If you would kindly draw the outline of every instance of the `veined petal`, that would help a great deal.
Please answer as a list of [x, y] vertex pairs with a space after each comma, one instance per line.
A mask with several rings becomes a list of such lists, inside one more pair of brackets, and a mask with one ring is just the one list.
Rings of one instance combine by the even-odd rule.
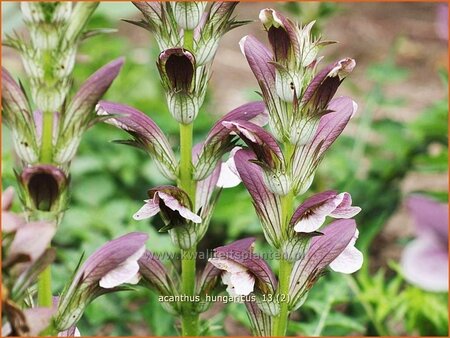
[[255, 155], [251, 152], [247, 150], [239, 150], [235, 155], [235, 161], [236, 167], [243, 182], [250, 194], [251, 195], [256, 212], [262, 223], [265, 236], [269, 243], [277, 248], [280, 245], [279, 240], [281, 229], [282, 220], [280, 207], [281, 203], [280, 197], [270, 192], [265, 185], [263, 180], [262, 169], [257, 165], [249, 161], [256, 159]]
[[355, 246], [356, 239], [358, 238], [359, 234], [358, 230], [356, 229], [355, 233], [351, 241], [340, 255], [334, 260], [330, 264], [330, 268], [335, 271], [347, 274], [353, 273], [357, 271], [362, 267], [363, 261], [363, 255]]
[[132, 3], [140, 10], [147, 19], [155, 23], [161, 24], [162, 22], [161, 18], [162, 12], [162, 3], [155, 1], [133, 1]]
[[361, 208], [351, 206], [351, 195], [345, 192], [338, 195], [335, 191], [327, 191], [315, 195], [311, 197], [298, 207], [291, 219], [290, 224], [293, 225], [296, 232], [313, 232], [319, 229], [325, 221], [326, 217], [341, 218], [351, 218], [361, 211]]
[[153, 120], [143, 113], [129, 106], [119, 104], [105, 101], [100, 101], [97, 107], [97, 114], [101, 116], [111, 116], [105, 122], [113, 125], [129, 133], [133, 138], [131, 144], [143, 149], [156, 158], [161, 167], [163, 174], [170, 179], [176, 179], [177, 166], [175, 156], [169, 142], [162, 131]]
[[137, 261], [142, 255], [144, 251], [142, 250], [148, 238], [147, 234], [137, 232], [133, 232], [108, 242], [89, 257], [80, 269], [74, 279], [83, 278], [83, 283], [98, 283], [102, 278], [122, 264], [126, 264], [131, 257]]
[[145, 252], [145, 244], [141, 248], [128, 258], [116, 268], [110, 271], [100, 279], [99, 283], [100, 287], [105, 288], [113, 288], [120, 285], [126, 283], [135, 284], [139, 281], [139, 277], [136, 281], [136, 276], [138, 275], [139, 269], [138, 261]]
[[271, 336], [272, 332], [272, 325], [273, 317], [263, 312], [257, 304], [256, 302], [245, 302], [245, 303], [250, 320], [253, 334], [256, 336], [266, 337]]
[[254, 37], [250, 35], [248, 35], [243, 38], [239, 42], [241, 50], [245, 57], [263, 93], [271, 93], [275, 88], [275, 67], [270, 63], [273, 59], [273, 56], [267, 47]]
[[[256, 278], [256, 282], [258, 287], [263, 293], [272, 292], [276, 289], [277, 284], [276, 279], [272, 271], [264, 259], [252, 252], [252, 247], [255, 239], [251, 237], [237, 241], [232, 243], [215, 249], [215, 257], [209, 260], [213, 264], [218, 268], [228, 272], [232, 275], [248, 271]], [[243, 279], [249, 281], [247, 277], [242, 276]], [[249, 284], [243, 288], [245, 289], [249, 288]], [[234, 283], [232, 279], [230, 283]]]
[[[212, 196], [218, 181], [221, 174], [221, 168], [218, 164], [213, 171], [209, 176], [204, 179], [197, 182], [196, 194], [195, 203], [195, 208], [193, 209], [198, 212], [201, 208], [201, 216], [205, 215], [209, 215], [210, 204]], [[198, 158], [198, 154], [203, 146], [204, 144], [200, 143], [193, 147], [193, 156], [194, 162]]]
[[[119, 282], [134, 282], [136, 274], [134, 264], [144, 252], [143, 248], [149, 236], [145, 233], [133, 232], [110, 241], [93, 253], [78, 270], [69, 287], [67, 287], [61, 296], [55, 320], [56, 330], [63, 331], [76, 324], [83, 312], [85, 307], [95, 298], [105, 293], [115, 291], [119, 286]], [[104, 285], [110, 288], [102, 288], [99, 282]]]
[[330, 216], [334, 218], [351, 218], [355, 216], [361, 211], [361, 207], [352, 206], [352, 201], [351, 196], [348, 192], [344, 192], [338, 195], [342, 196], [342, 202], [338, 205], [336, 209], [330, 213]]
[[317, 147], [321, 144], [319, 151], [319, 157], [331, 146], [347, 125], [350, 119], [355, 113], [357, 106], [355, 102], [351, 98], [345, 97], [339, 97], [332, 100], [329, 104], [327, 109], [333, 112], [323, 116], [319, 122], [319, 126], [313, 141], [313, 146]]
[[138, 261], [140, 269], [139, 271], [142, 276], [142, 278], [146, 285], [156, 289], [160, 293], [163, 295], [173, 295], [175, 291], [174, 288], [173, 283], [167, 270], [158, 258], [149, 251], [146, 251], [142, 257]]
[[305, 257], [301, 260], [297, 261], [294, 265], [290, 280], [289, 294], [290, 296], [289, 304], [291, 309], [297, 308], [301, 302], [303, 297], [309, 290], [321, 275], [322, 271], [342, 253], [352, 240], [356, 230], [356, 224], [354, 220], [337, 220], [321, 230], [323, 236], [317, 236], [312, 238], [310, 247]]
[[92, 114], [96, 105], [103, 95], [108, 89], [118, 74], [123, 64], [124, 60], [123, 58], [119, 58], [105, 65], [89, 77], [79, 90], [72, 100], [64, 114], [64, 118], [62, 130], [65, 130], [77, 127], [85, 127], [84, 124], [95, 118], [95, 114]]
[[325, 112], [324, 111], [336, 92], [342, 81], [348, 74], [352, 72], [356, 64], [355, 60], [350, 58], [346, 58], [329, 65], [316, 75], [305, 91], [301, 101], [305, 104], [309, 106], [313, 114]]
[[302, 188], [310, 180], [322, 158], [324, 154], [342, 132], [348, 123], [350, 119], [354, 114], [357, 107], [353, 100], [347, 97], [341, 97], [332, 99], [327, 109], [331, 112], [321, 117], [317, 130], [311, 142], [303, 146], [297, 146], [294, 153], [292, 175], [294, 179], [294, 186], [297, 190]]
[[222, 255], [222, 254], [225, 255], [229, 252], [234, 250], [247, 252], [246, 251], [252, 252], [253, 251], [254, 243], [256, 239], [255, 237], [248, 237], [246, 238], [240, 239], [226, 245], [215, 248], [214, 251]]
[[4, 122], [12, 130], [12, 135], [13, 145], [18, 156], [24, 161], [28, 163], [33, 163], [37, 161], [39, 152], [36, 133], [34, 126], [33, 116], [27, 99], [23, 91], [6, 69], [2, 67], [2, 84], [1, 88], [2, 117]]
[[134, 220], [139, 220], [146, 219], [152, 217], [157, 214], [160, 210], [159, 204], [157, 200], [153, 199], [148, 199], [150, 200], [145, 200], [146, 203], [133, 215]]
[[280, 13], [270, 8], [268, 8], [261, 10], [259, 17], [268, 32], [268, 37], [274, 53], [276, 62], [289, 62], [291, 57], [294, 58], [301, 58], [300, 47], [300, 42], [301, 32], [298, 26]]
[[180, 203], [177, 199], [170, 195], [163, 192], [158, 192], [159, 197], [163, 200], [165, 205], [169, 208], [175, 211], [178, 211], [181, 216], [188, 220], [190, 220], [195, 223], [201, 223], [202, 221], [200, 217], [196, 214]]
[[290, 225], [294, 225], [295, 232], [312, 232], [318, 230], [322, 225], [328, 215], [339, 205], [343, 198], [336, 200], [337, 194], [335, 191], [325, 191], [327, 192], [320, 193], [313, 196], [308, 199], [297, 208], [290, 221]]
[[216, 165], [225, 153], [233, 148], [235, 144], [235, 135], [230, 135], [230, 131], [223, 125], [223, 122], [240, 120], [251, 121], [260, 125], [267, 123], [267, 112], [264, 103], [260, 101], [245, 104], [233, 110], [220, 119], [211, 129], [207, 136], [199, 155], [194, 160], [195, 169], [194, 174], [194, 180], [201, 180], [207, 177], [214, 169]]
[[277, 142], [273, 136], [261, 127], [250, 122], [237, 120], [238, 121], [224, 121], [222, 124], [228, 129], [236, 133], [253, 151], [256, 155], [259, 161], [263, 162], [268, 166], [272, 168], [276, 167], [278, 163], [283, 161], [283, 154]]
[[263, 98], [270, 113], [269, 116], [269, 124], [276, 135], [277, 139], [282, 139], [284, 132], [289, 126], [289, 122], [286, 115], [286, 103], [281, 101], [276, 92], [276, 71], [273, 62], [273, 56], [271, 52], [267, 47], [254, 37], [249, 35], [240, 40], [240, 44], [241, 50], [245, 57], [260, 87]]

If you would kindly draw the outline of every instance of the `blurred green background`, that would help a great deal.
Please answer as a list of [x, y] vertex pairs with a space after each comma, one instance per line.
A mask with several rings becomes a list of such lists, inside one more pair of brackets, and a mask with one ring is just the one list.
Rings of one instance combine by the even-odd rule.
[[[329, 272], [314, 288], [304, 306], [293, 314], [289, 334], [307, 335], [448, 335], [448, 293], [429, 293], [405, 282], [397, 265], [402, 249], [412, 236], [413, 224], [403, 202], [411, 192], [421, 192], [447, 203], [448, 146], [447, 41], [438, 37], [436, 13], [440, 3], [347, 3], [241, 3], [237, 9], [238, 18], [256, 20], [260, 8], [273, 6], [302, 22], [317, 20], [316, 33], [341, 43], [321, 51], [327, 61], [346, 56], [356, 58], [358, 65], [353, 75], [346, 80], [338, 95], [351, 95], [359, 105], [359, 111], [343, 135], [329, 151], [316, 176], [311, 193], [331, 189], [351, 192], [355, 204], [364, 209], [357, 217], [360, 233], [357, 245], [364, 253], [365, 265], [361, 271], [351, 277]], [[131, 216], [140, 206], [148, 188], [165, 183], [154, 164], [143, 152], [109, 142], [126, 136], [109, 125], [99, 124], [86, 133], [72, 166], [72, 194], [71, 205], [54, 240], [55, 247], [59, 248], [57, 262], [53, 268], [55, 293], [59, 293], [83, 251], [88, 255], [108, 240], [130, 231], [145, 231], [150, 237], [147, 247], [154, 252], [175, 252], [168, 236], [157, 232], [159, 219], [146, 222], [133, 221]], [[91, 28], [116, 27], [117, 33], [95, 37], [82, 44], [74, 74], [76, 88], [94, 71], [107, 62], [120, 56], [126, 56], [125, 66], [104, 99], [131, 105], [148, 114], [162, 128], [176, 149], [178, 140], [178, 126], [171, 118], [166, 107], [155, 64], [159, 50], [149, 33], [119, 20], [138, 17], [138, 12], [130, 2], [102, 2], [89, 24]], [[91, 303], [78, 327], [83, 335], [176, 335], [173, 318], [162, 309], [154, 293], [140, 288], [133, 292], [107, 295]], [[228, 34], [223, 40], [216, 59], [210, 90], [205, 104], [195, 124], [195, 140], [202, 140], [216, 119], [238, 105], [257, 98], [257, 85], [238, 47], [239, 38], [250, 33], [266, 41], [259, 23], [252, 23]], [[258, 236], [258, 252], [268, 251], [247, 192], [240, 186], [222, 192], [209, 229], [200, 249], [210, 249], [229, 241], [249, 235]], [[216, 335], [240, 335], [250, 333], [243, 304], [217, 304], [204, 314], [206, 333]], [[13, 170], [15, 161], [8, 130], [2, 127], [2, 186], [15, 185]], [[3, 3], [3, 32], [23, 30], [18, 3]], [[20, 61], [13, 51], [3, 48], [2, 63], [15, 76], [24, 80]]]

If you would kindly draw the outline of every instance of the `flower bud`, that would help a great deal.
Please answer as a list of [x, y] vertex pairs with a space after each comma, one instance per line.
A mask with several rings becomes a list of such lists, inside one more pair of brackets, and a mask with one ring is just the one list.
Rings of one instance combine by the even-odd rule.
[[298, 98], [301, 91], [301, 82], [300, 75], [294, 72], [290, 72], [277, 66], [275, 73], [275, 84], [276, 92], [279, 98], [284, 101], [290, 103], [294, 102], [294, 98]]
[[307, 144], [311, 142], [317, 130], [319, 123], [320, 119], [317, 117], [309, 116], [294, 119], [292, 127], [290, 129], [290, 135], [289, 135], [291, 143], [298, 146]]
[[21, 1], [20, 5], [22, 13], [24, 20], [28, 22], [37, 23], [41, 22], [45, 20], [45, 17], [43, 9], [40, 3], [38, 2], [25, 1]]
[[213, 39], [205, 41], [202, 41], [196, 49], [196, 53], [195, 53], [198, 66], [203, 65], [204, 65], [210, 62], [211, 62], [215, 55], [219, 46], [219, 40]]
[[189, 92], [193, 89], [195, 73], [196, 63], [194, 55], [188, 51], [181, 48], [173, 48], [162, 51], [160, 55], [157, 64], [163, 83], [169, 90]]
[[291, 188], [291, 181], [289, 175], [285, 171], [277, 169], [269, 169], [263, 168], [263, 176], [264, 182], [268, 189], [273, 193], [280, 196], [285, 196], [290, 192]]
[[47, 86], [43, 84], [38, 85], [36, 88], [32, 88], [33, 96], [36, 102], [36, 106], [41, 110], [45, 112], [53, 112], [60, 111], [66, 97], [68, 88], [61, 82], [56, 84], [58, 85]]
[[143, 233], [134, 232], [120, 237], [107, 243], [90, 256], [77, 272], [69, 287], [67, 287], [61, 296], [57, 312], [55, 316], [55, 326], [58, 331], [64, 331], [76, 324], [82, 315], [86, 307], [92, 300], [101, 295], [107, 293], [121, 290], [121, 285], [126, 283], [131, 284], [136, 284], [140, 279], [138, 261], [144, 254], [145, 250], [145, 246], [148, 236]]
[[179, 123], [188, 124], [192, 123], [197, 116], [199, 108], [202, 104], [205, 92], [203, 88], [198, 92], [196, 92], [195, 80], [196, 70], [196, 62], [193, 54], [188, 51], [181, 48], [173, 48], [165, 50], [161, 53], [157, 64], [166, 93], [169, 109], [172, 115]]
[[50, 25], [41, 25], [34, 29], [30, 29], [30, 37], [34, 47], [38, 49], [45, 50], [49, 50], [54, 49], [58, 47], [59, 39], [59, 32], [55, 30], [55, 27]]
[[172, 3], [175, 19], [178, 25], [183, 29], [188, 30], [192, 30], [198, 25], [200, 21], [207, 4], [207, 2], [198, 2], [184, 1], [178, 2], [179, 1]]
[[21, 188], [23, 189], [26, 207], [32, 210], [59, 212], [65, 208], [68, 179], [65, 173], [60, 169], [51, 165], [38, 165], [25, 168], [20, 175]]
[[187, 94], [179, 93], [173, 92], [175, 93], [168, 93], [167, 99], [169, 110], [176, 121], [183, 124], [190, 124], [194, 121], [197, 116], [200, 107], [200, 103], [198, 99], [192, 96]]

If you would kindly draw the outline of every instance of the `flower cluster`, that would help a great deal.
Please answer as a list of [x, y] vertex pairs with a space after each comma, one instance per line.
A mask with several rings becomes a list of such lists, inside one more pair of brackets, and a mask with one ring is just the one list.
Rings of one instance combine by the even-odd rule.
[[[255, 123], [238, 119], [222, 122], [223, 127], [240, 138], [248, 149], [235, 149], [232, 161], [227, 162], [229, 178], [235, 185], [240, 179], [250, 193], [266, 239], [272, 247], [280, 252], [280, 267], [277, 281], [265, 264], [253, 265], [253, 254], [242, 260], [235, 260], [236, 243], [216, 250], [216, 257], [209, 262], [222, 271], [222, 280], [231, 295], [246, 295], [253, 291], [256, 295], [263, 290], [267, 296], [257, 298], [256, 303], [248, 302], [247, 307], [255, 333], [259, 335], [284, 335], [289, 312], [299, 307], [308, 291], [327, 266], [342, 273], [353, 273], [361, 267], [363, 259], [361, 252], [356, 249], [355, 244], [358, 234], [353, 218], [361, 209], [352, 205], [351, 194], [344, 192], [326, 191], [309, 197], [294, 211], [295, 196], [306, 194], [312, 183], [317, 167], [326, 152], [343, 130], [357, 109], [356, 103], [348, 97], [334, 97], [338, 87], [355, 66], [355, 60], [347, 58], [334, 62], [317, 72], [322, 57], [318, 57], [319, 47], [331, 43], [311, 37], [312, 23], [302, 27], [272, 9], [263, 9], [258, 16], [267, 32], [272, 52], [253, 36], [245, 36], [239, 44], [260, 86], [262, 96], [267, 107], [271, 133]], [[262, 289], [256, 282], [264, 271], [268, 276]], [[324, 227], [327, 217], [339, 219]], [[221, 258], [224, 250], [228, 253], [227, 258]]]
[[2, 68], [2, 105], [4, 121], [11, 131], [14, 148], [20, 161], [18, 179], [21, 191], [20, 195], [31, 218], [37, 218], [36, 212], [50, 212], [58, 215], [67, 207], [67, 189], [69, 181], [69, 165], [75, 154], [83, 133], [98, 119], [94, 111], [95, 105], [112, 83], [121, 68], [123, 60], [119, 59], [107, 64], [91, 76], [71, 99], [68, 97], [73, 83], [72, 75], [78, 44], [83, 40], [105, 30], [84, 31], [84, 27], [99, 3], [84, 3], [56, 2], [52, 3], [22, 2], [21, 7], [25, 22], [29, 30], [30, 40], [26, 40], [17, 36], [7, 36], [3, 45], [14, 48], [20, 54], [30, 88], [28, 97], [22, 83], [18, 84], [6, 69]]
[[[153, 33], [160, 50], [157, 65], [169, 111], [180, 127], [179, 157], [175, 147], [153, 120], [144, 113], [127, 105], [100, 100], [121, 69], [123, 59], [112, 61], [92, 75], [73, 97], [69, 98], [76, 50], [79, 42], [100, 31], [84, 32], [84, 26], [98, 3], [22, 3], [22, 10], [30, 31], [30, 41], [8, 36], [5, 44], [19, 51], [30, 83], [31, 98], [6, 70], [2, 70], [2, 106], [6, 123], [12, 131], [15, 149], [20, 160], [18, 179], [26, 218], [11, 212], [12, 190], [5, 190], [2, 208], [5, 289], [2, 298], [11, 334], [58, 334], [64, 336], [75, 334], [77, 322], [90, 302], [102, 294], [129, 289], [131, 285], [141, 284], [169, 297], [186, 296], [199, 297], [200, 302], [178, 301], [163, 303], [168, 312], [180, 316], [182, 335], [199, 335], [199, 315], [210, 306], [207, 296], [216, 291], [220, 280], [227, 286], [228, 293], [236, 298], [252, 295], [251, 300], [244, 299], [255, 335], [285, 336], [289, 313], [301, 306], [308, 292], [327, 267], [342, 273], [353, 273], [361, 267], [364, 258], [355, 246], [359, 234], [353, 219], [362, 209], [354, 205], [348, 192], [327, 191], [305, 196], [313, 181], [316, 170], [325, 153], [341, 133], [357, 110], [356, 102], [347, 97], [334, 97], [342, 81], [355, 67], [354, 59], [344, 58], [324, 67], [320, 66], [319, 49], [332, 42], [313, 38], [311, 34], [313, 23], [301, 27], [273, 9], [262, 9], [259, 17], [268, 35], [272, 51], [252, 36], [243, 37], [239, 45], [259, 84], [263, 101], [244, 104], [231, 111], [214, 124], [203, 142], [193, 146], [193, 126], [205, 98], [213, 60], [221, 37], [227, 32], [246, 23], [232, 17], [237, 2], [133, 2], [143, 15], [142, 21], [128, 21]], [[48, 248], [67, 203], [69, 167], [84, 131], [99, 119], [126, 132], [131, 138], [120, 142], [140, 148], [153, 158], [162, 174], [174, 184], [150, 188], [143, 206], [132, 215], [137, 222], [159, 215], [164, 224], [159, 230], [168, 232], [174, 244], [182, 253], [180, 268], [167, 269], [159, 259], [144, 247], [148, 237], [145, 233], [133, 232], [108, 242], [77, 267], [72, 277], [59, 297], [52, 298], [50, 285], [38, 286], [38, 296], [47, 300], [23, 311], [16, 303], [24, 301], [25, 292], [38, 276], [55, 258], [55, 249]], [[216, 249], [198, 279], [196, 267], [196, 247], [207, 231], [220, 189], [237, 185], [242, 181], [250, 194], [266, 240], [280, 254], [277, 276], [266, 261], [253, 250], [254, 238], [244, 238]], [[303, 202], [295, 209], [296, 196], [301, 196]], [[326, 225], [328, 218], [337, 219]], [[36, 221], [45, 218], [53, 221]]]

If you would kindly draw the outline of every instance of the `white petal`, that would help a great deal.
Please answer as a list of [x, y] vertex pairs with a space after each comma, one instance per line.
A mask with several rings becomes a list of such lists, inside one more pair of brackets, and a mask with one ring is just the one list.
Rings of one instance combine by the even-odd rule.
[[294, 227], [294, 231], [299, 232], [303, 232], [308, 233], [316, 231], [320, 228], [325, 221], [326, 217], [327, 216], [318, 215], [314, 213], [309, 216], [301, 219], [300, 221], [296, 223]]
[[145, 200], [146, 203], [132, 216], [136, 220], [141, 220], [149, 218], [157, 214], [160, 210], [158, 203], [154, 200]]
[[244, 36], [239, 42], [240, 49], [242, 54], [245, 56], [245, 46], [246, 40], [248, 37], [249, 36]]
[[142, 246], [139, 250], [129, 257], [121, 264], [116, 268], [110, 271], [100, 279], [99, 283], [100, 287], [105, 288], [113, 288], [120, 285], [124, 283], [130, 283], [135, 284], [136, 279], [139, 271], [139, 266], [137, 262], [140, 257], [144, 254], [145, 250], [145, 246]]
[[448, 249], [439, 245], [433, 237], [420, 237], [408, 244], [403, 251], [401, 261], [401, 266], [406, 280], [411, 283], [427, 291], [440, 292], [448, 291]]
[[235, 273], [244, 272], [248, 270], [243, 266], [231, 260], [220, 258], [210, 258], [209, 261], [212, 264], [217, 268], [231, 273]]
[[241, 179], [237, 171], [234, 160], [233, 154], [231, 154], [230, 158], [225, 162], [221, 164], [221, 168], [220, 175], [217, 182], [216, 186], [218, 187], [227, 188], [231, 188], [236, 186], [240, 184], [241, 180]]
[[74, 337], [81, 337], [81, 334], [78, 328], [76, 326], [75, 330]]
[[245, 272], [241, 272], [233, 274], [231, 274], [230, 279], [230, 284], [234, 289], [234, 291], [237, 295], [242, 296], [246, 296], [251, 293], [254, 289], [255, 279], [251, 274], [246, 271]]
[[295, 225], [293, 229], [297, 232], [310, 232], [317, 231], [322, 225], [325, 221], [326, 217], [330, 215], [343, 200], [344, 195], [340, 194], [318, 207], [310, 210], [309, 216], [301, 218]]
[[358, 109], [358, 104], [354, 101], [352, 99], [352, 103], [353, 111], [351, 117], [352, 119], [353, 117], [356, 113]]
[[167, 207], [175, 211], [178, 211], [181, 216], [188, 220], [190, 220], [195, 223], [200, 223], [202, 222], [201, 217], [196, 214], [180, 203], [177, 199], [172, 196], [162, 192], [158, 192], [159, 197], [162, 199]]
[[361, 268], [363, 263], [363, 256], [361, 252], [354, 246], [359, 234], [358, 230], [356, 230], [355, 234], [351, 241], [340, 255], [330, 264], [330, 268], [335, 271], [347, 274], [350, 274], [355, 272]]
[[358, 214], [361, 210], [361, 208], [356, 206], [352, 206], [352, 201], [351, 196], [348, 192], [344, 192], [338, 195], [338, 196], [342, 198], [342, 202], [338, 205], [334, 211], [330, 213], [330, 216], [334, 218], [341, 218], [348, 219], [353, 217]]

